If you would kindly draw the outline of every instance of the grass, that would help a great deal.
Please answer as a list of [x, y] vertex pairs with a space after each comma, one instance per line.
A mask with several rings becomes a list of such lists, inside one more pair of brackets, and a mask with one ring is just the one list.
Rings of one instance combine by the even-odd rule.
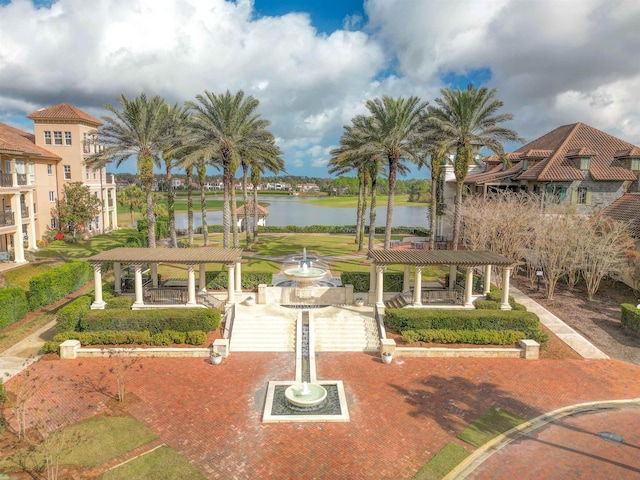
[[3, 352], [17, 343], [35, 332], [50, 322], [55, 319], [55, 314], [49, 313], [41, 313], [28, 320], [16, 327], [12, 328], [7, 328], [0, 333], [0, 352]]
[[80, 240], [76, 243], [59, 245], [52, 244], [36, 252], [36, 259], [59, 259], [63, 261], [77, 260], [84, 259], [101, 252], [116, 247], [123, 246], [127, 238], [133, 234], [137, 233], [137, 230], [124, 228], [107, 234], [91, 237], [88, 241]]
[[[63, 446], [59, 463], [61, 465], [77, 465], [83, 467], [90, 467], [101, 464], [118, 457], [138, 447], [151, 442], [158, 437], [143, 424], [134, 418], [124, 417], [94, 417], [64, 428], [55, 433]], [[15, 466], [15, 462], [11, 459], [20, 454], [20, 452], [0, 461], [0, 471], [11, 471]], [[37, 465], [42, 455], [42, 448], [38, 445], [33, 453]]]
[[461, 462], [471, 454], [466, 448], [454, 443], [449, 443], [428, 462], [414, 475], [413, 480], [440, 480]]
[[3, 274], [5, 281], [7, 287], [18, 287], [28, 291], [29, 288], [29, 282], [32, 277], [43, 273], [55, 266], [61, 265], [63, 263], [54, 259], [38, 263], [30, 263], [7, 271]]
[[102, 480], [130, 480], [159, 478], [177, 480], [203, 480], [207, 478], [177, 453], [168, 447], [164, 446], [149, 453], [139, 457], [116, 468], [107, 472], [102, 476]]
[[[301, 202], [313, 205], [340, 208], [357, 208], [358, 196], [341, 196], [339, 197], [327, 197], [304, 200]], [[394, 206], [420, 206], [425, 204], [422, 202], [409, 202], [408, 200], [409, 194], [403, 194], [401, 195], [396, 195], [394, 199]], [[376, 205], [380, 207], [386, 207], [388, 203], [388, 196], [378, 195], [376, 198]], [[367, 202], [371, 202], [369, 198]]]
[[458, 435], [459, 439], [476, 447], [479, 447], [499, 435], [525, 422], [526, 420], [507, 411], [492, 406], [488, 411], [472, 423]]

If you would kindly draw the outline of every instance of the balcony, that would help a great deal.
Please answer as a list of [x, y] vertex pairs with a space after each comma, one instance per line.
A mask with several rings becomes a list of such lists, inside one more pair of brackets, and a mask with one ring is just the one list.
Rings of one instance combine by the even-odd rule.
[[114, 184], [115, 186], [115, 175], [113, 174], [106, 174], [106, 184]]
[[23, 186], [28, 185], [27, 180], [28, 177], [27, 174], [17, 174], [17, 181], [18, 185]]
[[0, 212], [0, 227], [15, 225], [14, 214], [14, 212], [10, 211], [6, 211], [4, 212]]
[[108, 207], [111, 208], [115, 205], [114, 204], [113, 198], [109, 198], [108, 201]]
[[11, 173], [4, 173], [0, 174], [0, 186], [5, 187], [12, 187], [13, 185], [13, 177]]

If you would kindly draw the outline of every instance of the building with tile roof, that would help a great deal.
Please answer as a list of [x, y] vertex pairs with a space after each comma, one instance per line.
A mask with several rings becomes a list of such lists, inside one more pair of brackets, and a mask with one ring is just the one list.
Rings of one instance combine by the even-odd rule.
[[41, 239], [48, 228], [64, 230], [51, 215], [51, 211], [62, 194], [64, 185], [70, 182], [82, 182], [89, 187], [91, 193], [103, 201], [104, 206], [100, 215], [89, 223], [90, 234], [103, 233], [117, 227], [116, 196], [116, 185], [113, 175], [107, 175], [105, 168], [93, 169], [85, 165], [86, 158], [100, 148], [96, 130], [102, 123], [90, 115], [69, 104], [62, 104], [43, 109], [26, 116], [34, 121], [34, 135], [0, 122], [0, 259], [5, 259], [9, 251], [13, 250], [15, 261], [25, 262], [24, 248], [35, 250], [37, 240]]
[[578, 213], [588, 214], [606, 208], [628, 192], [638, 191], [638, 180], [640, 173], [640, 148], [583, 123], [576, 123], [559, 127], [500, 159], [496, 154], [485, 159], [486, 170], [468, 176], [465, 182], [472, 192], [486, 194], [492, 191], [507, 189], [517, 191], [521, 190], [544, 195], [547, 202], [573, 205]]
[[[264, 207], [258, 204], [257, 206], [258, 214], [258, 218], [257, 222], [258, 226], [266, 226], [266, 219], [270, 212]], [[237, 210], [238, 222], [238, 227], [241, 231], [245, 231], [245, 222], [244, 224], [245, 216], [245, 205], [241, 205]], [[249, 218], [249, 223], [253, 226], [253, 217], [255, 206], [254, 208], [255, 203], [252, 201], [248, 201], [246, 205], [248, 210]]]

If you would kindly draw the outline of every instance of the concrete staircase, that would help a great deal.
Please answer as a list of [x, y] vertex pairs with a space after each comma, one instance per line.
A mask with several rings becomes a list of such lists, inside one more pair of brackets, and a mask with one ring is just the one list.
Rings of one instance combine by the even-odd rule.
[[238, 304], [236, 308], [236, 316], [231, 333], [230, 352], [255, 351], [288, 352], [295, 351], [295, 339], [297, 311], [257, 305], [249, 307]]
[[330, 351], [377, 351], [379, 347], [379, 336], [371, 308], [344, 307], [332, 307], [326, 308], [313, 312], [315, 336], [315, 352]]
[[412, 292], [403, 292], [388, 300], [384, 302], [386, 308], [402, 308], [413, 303], [413, 296]]

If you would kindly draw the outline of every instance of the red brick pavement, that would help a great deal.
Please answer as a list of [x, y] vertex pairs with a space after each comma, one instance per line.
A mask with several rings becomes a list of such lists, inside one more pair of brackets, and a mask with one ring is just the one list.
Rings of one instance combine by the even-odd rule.
[[[140, 399], [129, 407], [129, 412], [150, 427], [162, 441], [180, 453], [210, 478], [231, 479], [259, 478], [264, 479], [399, 479], [408, 478], [473, 420], [491, 406], [499, 406], [528, 419], [563, 406], [589, 401], [640, 398], [640, 367], [612, 360], [531, 361], [516, 359], [400, 359], [389, 365], [383, 365], [377, 356], [360, 353], [317, 353], [318, 379], [344, 381], [351, 423], [262, 424], [261, 420], [268, 381], [294, 379], [294, 355], [271, 353], [235, 353], [218, 366], [213, 366], [200, 359], [143, 359], [128, 372], [127, 389]], [[37, 363], [28, 371], [44, 383], [31, 401], [43, 409], [53, 405], [60, 418], [81, 419], [106, 410], [106, 397], [100, 390], [115, 394], [115, 382], [108, 372], [110, 359], [80, 359]], [[8, 381], [8, 389], [14, 388], [18, 380]]]

